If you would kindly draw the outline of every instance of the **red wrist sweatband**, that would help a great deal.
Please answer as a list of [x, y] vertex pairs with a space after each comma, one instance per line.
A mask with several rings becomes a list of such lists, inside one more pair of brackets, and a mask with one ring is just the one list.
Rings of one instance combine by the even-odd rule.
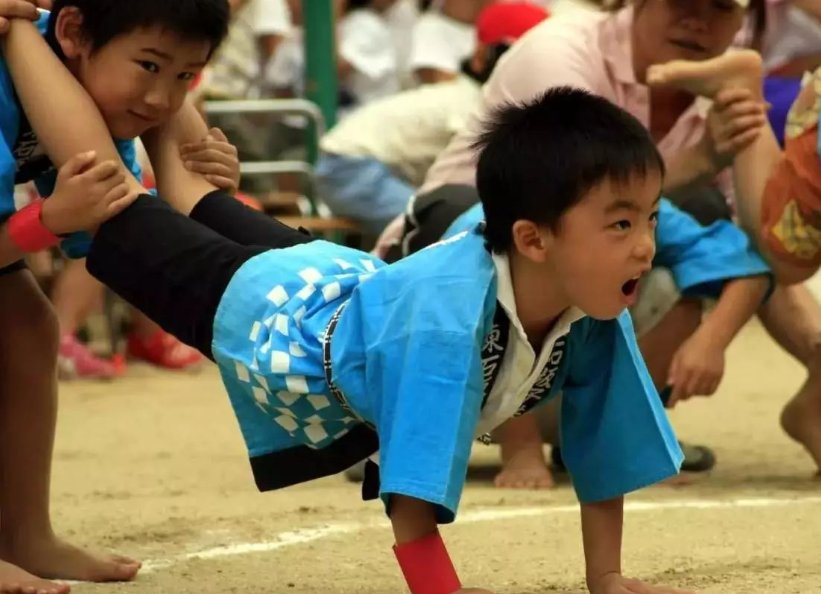
[[14, 214], [8, 221], [8, 231], [11, 241], [22, 251], [28, 253], [37, 252], [51, 247], [59, 243], [60, 238], [52, 233], [42, 224], [41, 217], [43, 200], [39, 198]]
[[412, 594], [452, 594], [461, 589], [461, 584], [444, 544], [438, 531], [411, 542], [394, 546], [394, 552], [409, 588]]

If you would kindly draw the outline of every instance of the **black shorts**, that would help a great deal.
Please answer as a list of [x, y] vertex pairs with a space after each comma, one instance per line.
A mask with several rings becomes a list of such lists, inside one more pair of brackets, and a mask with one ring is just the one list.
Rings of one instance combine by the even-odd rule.
[[270, 249], [278, 249], [312, 241], [307, 233], [293, 229], [243, 204], [223, 192], [215, 191], [204, 197], [187, 217], [174, 210], [159, 198], [142, 195], [127, 209], [101, 226], [93, 241], [87, 260], [87, 268], [91, 274], [183, 342], [194, 347], [213, 360], [211, 349], [214, 317], [225, 290], [236, 271], [249, 259]]
[[387, 262], [394, 262], [439, 241], [447, 230], [457, 218], [480, 201], [475, 187], [464, 185], [445, 185], [426, 193], [417, 195], [413, 200], [410, 213], [405, 215], [405, 221], [401, 243], [392, 247], [385, 258]]

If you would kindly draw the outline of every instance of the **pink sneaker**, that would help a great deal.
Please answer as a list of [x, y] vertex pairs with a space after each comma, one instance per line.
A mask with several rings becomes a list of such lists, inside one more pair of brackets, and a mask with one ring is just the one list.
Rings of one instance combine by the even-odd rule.
[[68, 334], [61, 337], [58, 355], [58, 370], [60, 379], [100, 379], [109, 380], [115, 378], [118, 374], [115, 365], [111, 362], [97, 356], [84, 344], [73, 335]]

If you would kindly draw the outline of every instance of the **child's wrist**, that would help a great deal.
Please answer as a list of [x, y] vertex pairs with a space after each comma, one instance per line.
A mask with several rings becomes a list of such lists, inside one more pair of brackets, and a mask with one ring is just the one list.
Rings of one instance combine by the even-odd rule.
[[51, 231], [42, 221], [44, 200], [38, 199], [15, 213], [8, 221], [8, 234], [12, 242], [21, 252], [30, 253], [41, 251], [57, 245], [61, 238]]
[[65, 232], [61, 229], [59, 224], [55, 219], [55, 215], [59, 220], [59, 215], [54, 214], [54, 210], [57, 206], [60, 200], [55, 198], [58, 196], [58, 191], [55, 191], [49, 198], [48, 200], [41, 200], [41, 208], [40, 219], [44, 227], [56, 235], [61, 235]]
[[412, 594], [453, 594], [461, 589], [461, 584], [438, 530], [430, 534], [410, 542], [394, 546], [394, 552], [409, 588]]

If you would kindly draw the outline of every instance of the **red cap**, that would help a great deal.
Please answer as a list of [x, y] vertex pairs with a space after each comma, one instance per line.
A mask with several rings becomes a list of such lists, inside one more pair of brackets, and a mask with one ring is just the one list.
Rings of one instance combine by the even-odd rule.
[[548, 17], [549, 13], [546, 9], [528, 2], [497, 2], [486, 7], [480, 14], [476, 22], [477, 33], [479, 42], [484, 45], [494, 45], [502, 43], [512, 43], [536, 25]]

